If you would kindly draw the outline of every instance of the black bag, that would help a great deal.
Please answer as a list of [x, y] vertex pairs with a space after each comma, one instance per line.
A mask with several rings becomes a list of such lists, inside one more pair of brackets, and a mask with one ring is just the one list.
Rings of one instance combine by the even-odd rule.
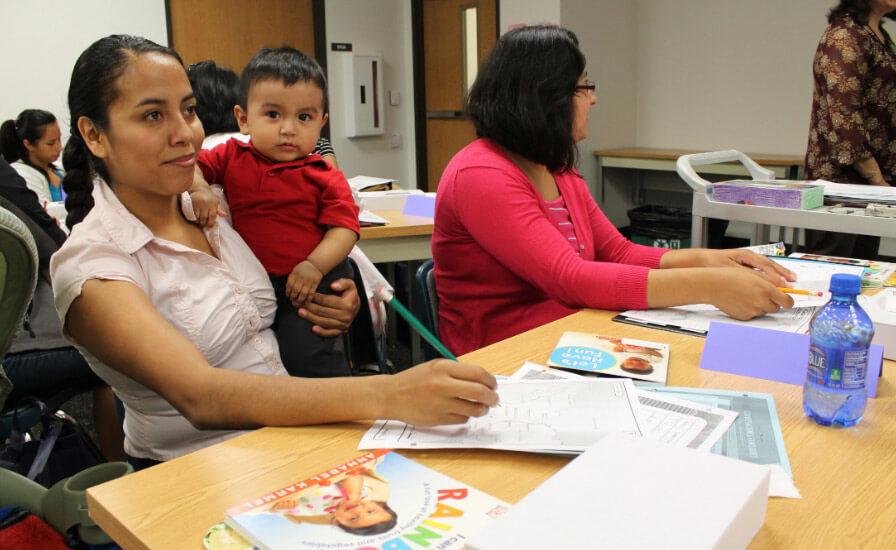
[[44, 403], [35, 399], [29, 399], [27, 403], [40, 408], [41, 414], [39, 439], [35, 439], [29, 432], [29, 427], [21, 427], [17, 414], [22, 406], [17, 407], [12, 423], [12, 430], [7, 443], [0, 448], [0, 466], [18, 473], [48, 488], [60, 480], [105, 461], [101, 453], [90, 438], [75, 420], [61, 411], [54, 413], [49, 411]]

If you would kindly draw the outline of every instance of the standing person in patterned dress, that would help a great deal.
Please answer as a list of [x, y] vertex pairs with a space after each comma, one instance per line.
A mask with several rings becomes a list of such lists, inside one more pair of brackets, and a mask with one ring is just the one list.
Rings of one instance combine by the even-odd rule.
[[[895, 18], [896, 0], [842, 0], [828, 13], [829, 25], [820, 40], [813, 63], [814, 83], [813, 103], [805, 169], [807, 180], [822, 179], [835, 182], [887, 186], [896, 184], [896, 45], [881, 24], [882, 17]], [[880, 238], [873, 236], [806, 230], [806, 252], [874, 260], [877, 256]]]

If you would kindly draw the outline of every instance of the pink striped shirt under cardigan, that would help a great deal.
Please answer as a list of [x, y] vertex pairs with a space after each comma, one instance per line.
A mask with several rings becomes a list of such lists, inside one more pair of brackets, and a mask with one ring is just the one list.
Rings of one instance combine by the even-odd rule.
[[568, 212], [579, 253], [569, 243], [570, 232], [558, 225], [545, 202], [522, 171], [491, 141], [479, 138], [457, 153], [446, 168], [439, 183], [432, 246], [439, 303], [439, 333], [446, 345], [457, 354], [466, 353], [560, 318], [585, 307], [618, 310], [647, 308], [647, 276], [650, 268], [657, 268], [666, 250], [637, 245], [625, 239], [599, 209], [577, 170], [553, 175]]

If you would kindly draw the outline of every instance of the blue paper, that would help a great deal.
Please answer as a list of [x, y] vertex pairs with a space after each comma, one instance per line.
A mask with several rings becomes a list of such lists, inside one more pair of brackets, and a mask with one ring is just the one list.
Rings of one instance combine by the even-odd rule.
[[[803, 386], [808, 366], [809, 335], [718, 322], [711, 322], [700, 363], [702, 369], [758, 378]], [[872, 344], [869, 349], [866, 385], [869, 397], [875, 397], [883, 358], [882, 346]]]
[[409, 215], [434, 218], [435, 204], [435, 197], [418, 194], [409, 194], [407, 198], [403, 212], [404, 215]]

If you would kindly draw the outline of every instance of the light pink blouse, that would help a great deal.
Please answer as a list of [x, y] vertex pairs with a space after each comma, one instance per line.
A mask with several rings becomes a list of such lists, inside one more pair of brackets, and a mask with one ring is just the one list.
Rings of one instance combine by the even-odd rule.
[[[220, 222], [206, 232], [209, 243], [220, 259], [176, 243], [155, 237], [146, 226], [130, 213], [106, 184], [98, 181], [94, 191], [95, 206], [82, 223], [76, 225], [64, 245], [52, 258], [50, 267], [57, 309], [63, 321], [72, 302], [79, 296], [86, 281], [92, 279], [127, 281], [144, 291], [159, 313], [194, 344], [214, 367], [261, 374], [288, 375], [280, 360], [277, 342], [271, 328], [276, 308], [275, 296], [263, 267], [229, 224]], [[73, 342], [97, 374], [110, 385], [125, 405], [125, 451], [132, 456], [157, 460], [168, 460], [237, 435], [238, 431], [199, 431], [160, 395], [101, 362], [87, 350]]]

